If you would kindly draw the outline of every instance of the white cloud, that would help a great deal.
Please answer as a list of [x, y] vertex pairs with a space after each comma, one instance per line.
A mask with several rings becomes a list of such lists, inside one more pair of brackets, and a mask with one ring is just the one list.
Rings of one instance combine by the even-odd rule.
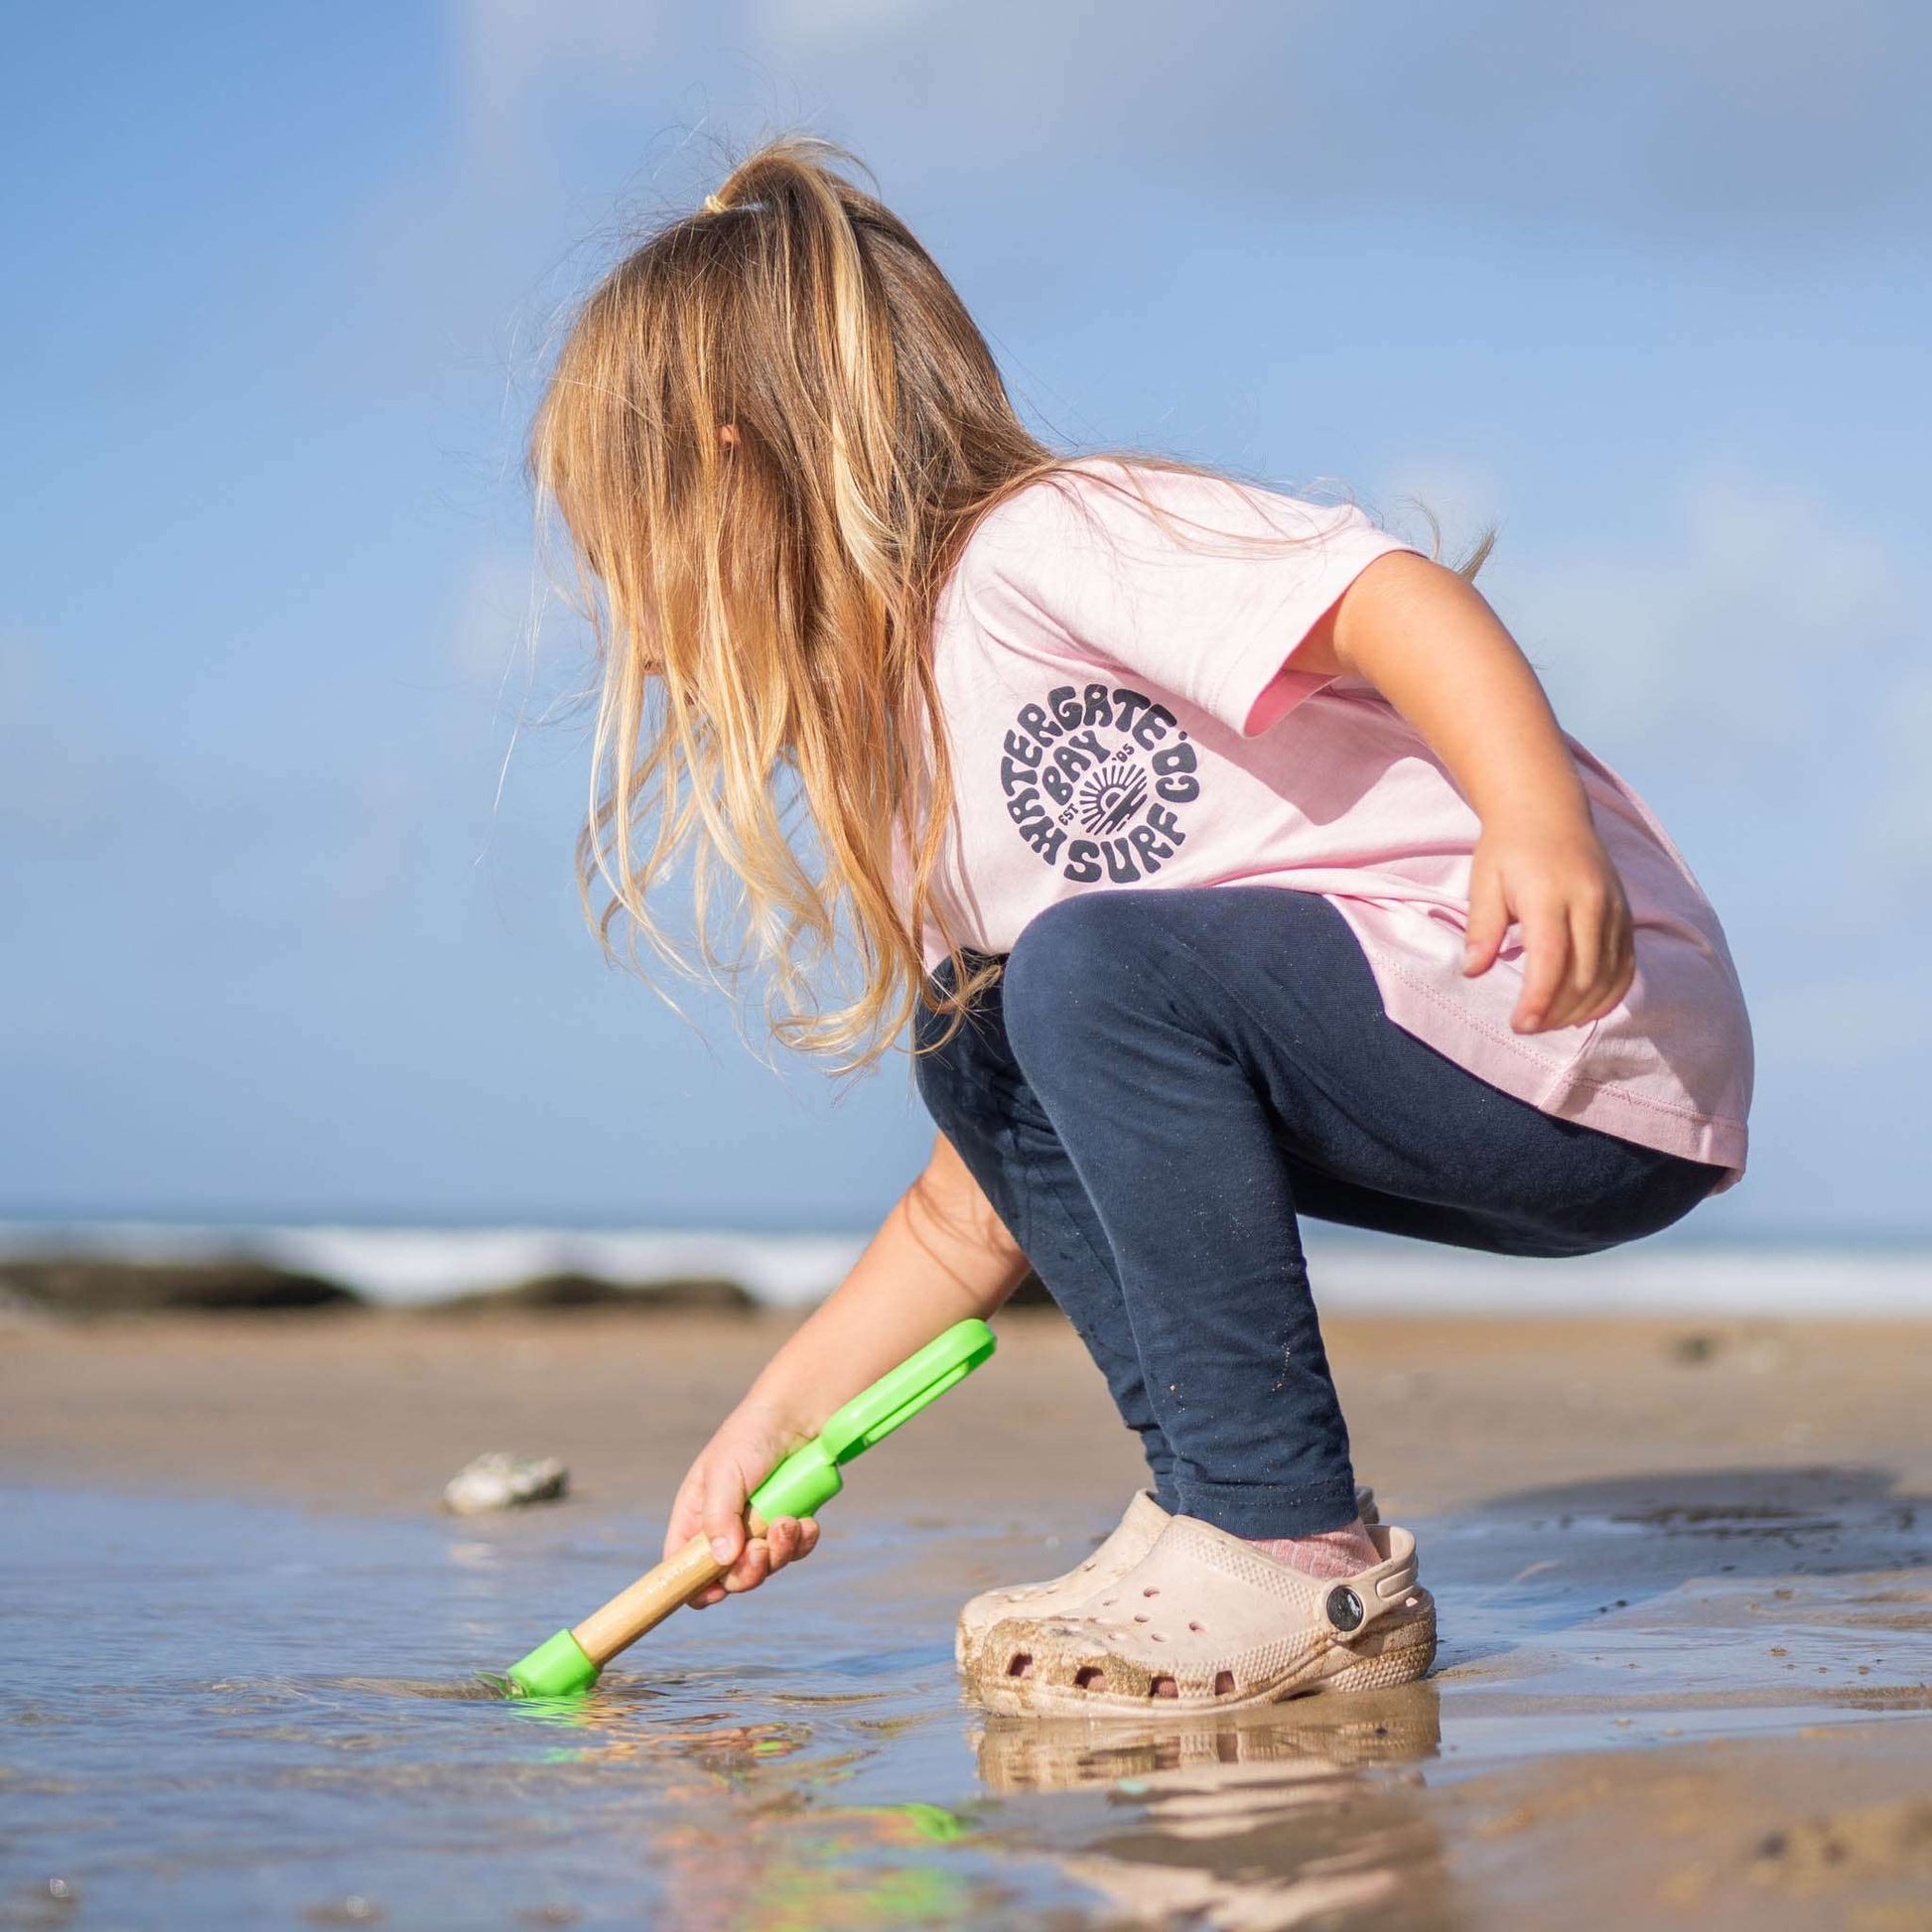
[[1709, 739], [1711, 721], [1721, 720], [1727, 757], [1750, 760], [1815, 738], [1823, 708], [1849, 677], [1878, 683], [1908, 621], [1902, 570], [1883, 544], [1822, 504], [1778, 486], [1731, 476], [1706, 479], [1680, 497], [1673, 532], [1645, 551], [1523, 560], [1505, 552], [1489, 590], [1525, 647], [1566, 703], [1590, 729], [1625, 738], [1641, 734]]

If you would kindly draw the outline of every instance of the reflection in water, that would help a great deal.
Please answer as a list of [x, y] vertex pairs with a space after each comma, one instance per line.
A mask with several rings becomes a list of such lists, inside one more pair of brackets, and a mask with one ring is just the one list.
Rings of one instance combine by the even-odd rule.
[[1417, 1762], [1436, 1755], [1441, 1737], [1439, 1697], [1427, 1683], [1349, 1701], [1312, 1699], [1269, 1710], [1133, 1725], [988, 1719], [976, 1744], [981, 1776], [993, 1789], [1017, 1794], [1104, 1787], [1110, 1800], [1106, 1821], [1065, 1854], [1065, 1867], [1130, 1918], [1183, 1920], [1226, 1932], [1269, 1932], [1317, 1923], [1365, 1928], [1452, 1926], [1442, 1838], [1420, 1803]]
[[1316, 1765], [1333, 1771], [1412, 1763], [1435, 1755], [1441, 1743], [1441, 1704], [1435, 1685], [1424, 1684], [1350, 1698], [1311, 1698], [1266, 1709], [1188, 1716], [1150, 1715], [1148, 1722], [984, 1718], [975, 1741], [979, 1772], [990, 1788], [1002, 1792], [1062, 1790], [1148, 1778], [1210, 1766]]
[[1223, 1931], [1481, 1925], [1486, 1912], [1465, 1898], [1467, 1843], [1442, 1843], [1446, 1781], [1513, 1757], [1802, 1727], [1923, 1707], [1932, 1664], [1932, 1551], [1911, 1503], [1871, 1471], [1754, 1478], [1745, 1472], [1526, 1494], [1437, 1527], [1426, 1557], [1444, 1613], [1447, 1669], [1423, 1686], [1224, 1716], [1088, 1724], [981, 1720], [960, 1705], [949, 1647], [960, 1561], [1019, 1576], [1039, 1552], [954, 1531], [841, 1522], [837, 1551], [762, 1599], [666, 1623], [583, 1701], [503, 1700], [468, 1671], [501, 1662], [625, 1579], [655, 1542], [649, 1525], [571, 1510], [482, 1530], [252, 1507], [18, 1492], [0, 1498], [0, 1608], [15, 1669], [0, 1676], [0, 1926], [102, 1923], [136, 1932], [187, 1925], [376, 1922], [435, 1932], [500, 1924], [744, 1929], [1106, 1926], [1183, 1919]]

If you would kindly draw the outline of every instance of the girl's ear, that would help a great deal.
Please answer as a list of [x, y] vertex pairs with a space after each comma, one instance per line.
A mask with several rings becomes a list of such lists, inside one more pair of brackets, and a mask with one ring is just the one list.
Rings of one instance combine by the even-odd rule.
[[721, 426], [720, 433], [721, 444], [726, 448], [737, 448], [740, 440], [736, 424], [728, 424]]

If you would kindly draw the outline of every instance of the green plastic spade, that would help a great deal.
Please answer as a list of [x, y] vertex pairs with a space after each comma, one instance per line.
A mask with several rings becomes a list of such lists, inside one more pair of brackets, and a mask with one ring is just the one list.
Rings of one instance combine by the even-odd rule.
[[[759, 1535], [772, 1520], [813, 1516], [844, 1487], [840, 1467], [865, 1451], [955, 1385], [994, 1353], [995, 1336], [986, 1322], [973, 1317], [957, 1323], [838, 1410], [815, 1438], [790, 1453], [752, 1493], [747, 1512], [748, 1528]], [[512, 1693], [534, 1697], [570, 1697], [590, 1690], [606, 1664], [725, 1573], [702, 1533], [576, 1626], [561, 1631], [510, 1668], [507, 1676]]]

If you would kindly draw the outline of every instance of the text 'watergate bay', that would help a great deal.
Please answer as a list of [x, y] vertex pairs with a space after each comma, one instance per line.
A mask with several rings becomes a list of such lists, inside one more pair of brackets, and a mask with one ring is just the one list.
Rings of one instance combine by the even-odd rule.
[[1053, 688], [1042, 703], [1023, 706], [1005, 737], [1000, 775], [1008, 812], [1024, 840], [1070, 883], [1130, 883], [1159, 872], [1187, 836], [1174, 808], [1199, 796], [1198, 754], [1173, 713], [1138, 690], [1094, 684]]

